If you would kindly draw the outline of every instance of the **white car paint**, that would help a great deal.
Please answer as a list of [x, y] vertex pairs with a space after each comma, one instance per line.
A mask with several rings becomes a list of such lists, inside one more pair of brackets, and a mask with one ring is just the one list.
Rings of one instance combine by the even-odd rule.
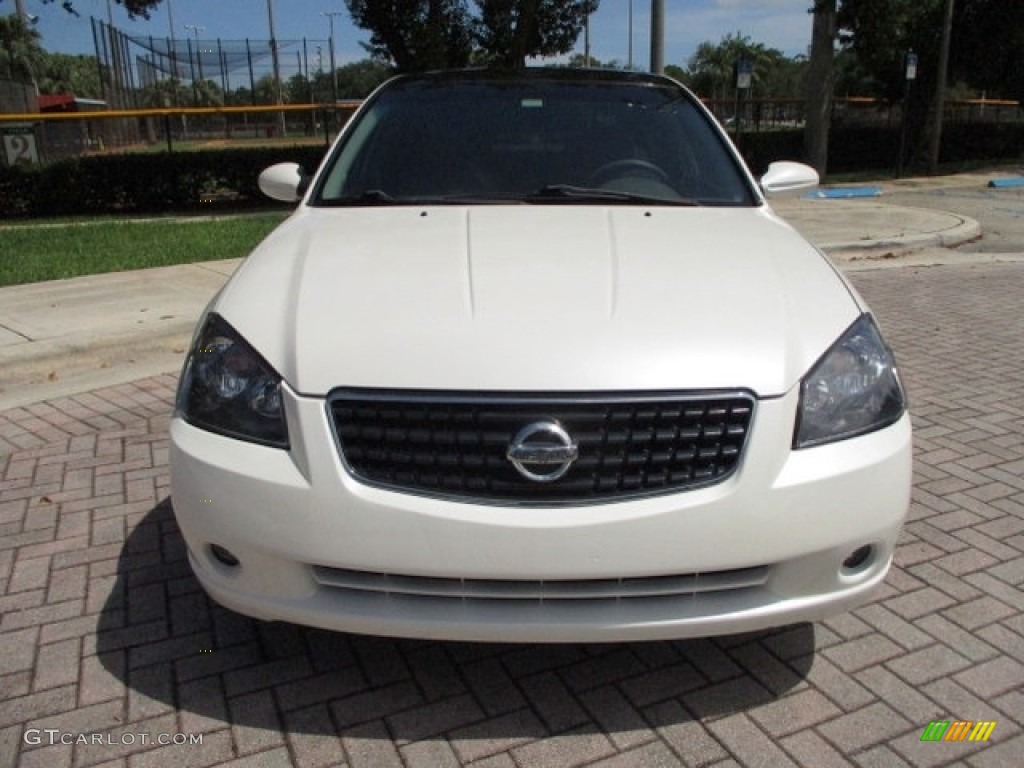
[[483, 206], [446, 208], [302, 209], [250, 257], [222, 293], [217, 307], [299, 393], [321, 396], [338, 386], [444, 389], [548, 391], [621, 390], [748, 388], [763, 397], [785, 393], [862, 311], [827, 260], [766, 208], [696, 208]]

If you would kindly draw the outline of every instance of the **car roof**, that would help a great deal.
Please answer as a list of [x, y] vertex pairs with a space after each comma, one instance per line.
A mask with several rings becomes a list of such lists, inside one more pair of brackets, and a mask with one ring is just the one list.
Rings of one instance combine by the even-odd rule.
[[394, 79], [392, 83], [440, 85], [447, 83], [498, 82], [540, 82], [620, 84], [680, 87], [678, 83], [662, 75], [627, 70], [559, 67], [528, 67], [517, 69], [475, 68], [440, 70], [400, 75]]

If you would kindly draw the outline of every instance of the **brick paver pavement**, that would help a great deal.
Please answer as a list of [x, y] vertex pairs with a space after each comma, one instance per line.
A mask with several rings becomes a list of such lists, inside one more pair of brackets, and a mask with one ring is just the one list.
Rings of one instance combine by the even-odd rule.
[[[0, 766], [373, 766], [750, 766], [1019, 766], [1024, 764], [1024, 318], [1024, 264], [858, 272], [853, 280], [880, 315], [908, 383], [916, 425], [916, 480], [913, 504], [891, 576], [871, 604], [821, 623], [714, 640], [615, 645], [505, 646], [397, 641], [254, 623], [209, 603], [190, 574], [167, 496], [167, 423], [174, 382], [169, 375], [0, 414]], [[921, 743], [921, 732], [931, 720], [997, 721], [990, 743]], [[202, 745], [159, 745], [160, 734], [202, 736]]]

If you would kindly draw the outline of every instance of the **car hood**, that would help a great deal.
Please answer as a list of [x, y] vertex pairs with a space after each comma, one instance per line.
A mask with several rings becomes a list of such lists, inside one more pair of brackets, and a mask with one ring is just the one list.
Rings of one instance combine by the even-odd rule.
[[830, 262], [766, 208], [651, 208], [647, 207], [557, 206], [390, 207], [337, 209], [301, 208], [245, 261], [213, 305], [278, 371], [293, 388], [303, 394], [322, 395], [339, 386], [355, 387], [509, 391], [666, 390], [745, 388], [764, 398], [788, 391], [862, 310]]

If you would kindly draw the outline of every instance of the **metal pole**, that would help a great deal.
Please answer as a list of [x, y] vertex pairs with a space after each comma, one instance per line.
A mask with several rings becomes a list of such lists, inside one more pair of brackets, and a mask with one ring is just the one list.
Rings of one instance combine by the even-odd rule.
[[332, 95], [335, 103], [338, 101], [338, 91], [337, 68], [335, 54], [334, 29], [334, 17], [346, 15], [342, 12], [322, 12], [321, 15], [328, 17], [330, 28], [330, 38], [329, 42], [330, 58], [330, 63], [332, 74]]
[[127, 36], [118, 31], [118, 38], [121, 44], [122, 55], [122, 59], [125, 63], [125, 68], [127, 75], [127, 82], [125, 83], [127, 90], [126, 96], [133, 107], [138, 107], [138, 85], [136, 81], [136, 76], [135, 67], [131, 66], [131, 53], [130, 42]]
[[[271, 52], [276, 94], [276, 102], [279, 106], [283, 104], [283, 96], [280, 67], [276, 35], [276, 30], [273, 0], [267, 0]], [[284, 111], [279, 113], [279, 128], [282, 139], [286, 133], [286, 124]]]
[[115, 32], [112, 15], [112, 6], [110, 0], [106, 0], [108, 18], [107, 29], [109, 41], [111, 60], [111, 106], [116, 109], [122, 106], [121, 91], [121, 75], [120, 58], [115, 36]]
[[194, 34], [196, 42], [196, 56], [200, 81], [205, 80], [205, 76], [203, 71], [202, 58], [202, 48], [199, 41], [199, 31], [205, 31], [205, 27], [201, 26], [191, 25], [184, 25], [184, 28], [188, 31], [192, 31]]
[[590, 14], [588, 13], [585, 18], [584, 29], [584, 67], [588, 69], [591, 65], [591, 55], [590, 32]]
[[250, 86], [251, 100], [253, 105], [257, 105], [257, 102], [253, 63], [249, 38], [246, 38], [246, 48], [248, 64], [248, 69], [250, 77]]
[[92, 31], [98, 71], [101, 88], [105, 86], [106, 82], [104, 72], [102, 54], [99, 35], [96, 28], [97, 21], [94, 17], [90, 17], [91, 27]]
[[[168, 12], [169, 26], [169, 42], [171, 58], [171, 71], [173, 79], [180, 80], [177, 64], [176, 41], [174, 31], [174, 26], [172, 0], [166, 0]], [[175, 88], [174, 105], [177, 105], [176, 89]]]
[[633, 11], [633, 0], [629, 0], [628, 7], [628, 69], [632, 70], [634, 65], [633, 56], [633, 22], [634, 18]]
[[199, 107], [199, 93], [198, 91], [196, 75], [194, 63], [192, 56], [192, 50], [191, 39], [187, 38], [186, 41], [190, 69], [194, 95], [194, 105]]
[[946, 0], [945, 12], [937, 76], [936, 80], [935, 109], [933, 128], [930, 139], [928, 158], [928, 175], [935, 175], [938, 169], [945, 104], [945, 95], [948, 73], [951, 36], [954, 13], [954, 0]]
[[230, 77], [227, 58], [222, 46], [222, 42], [219, 37], [217, 40], [218, 56], [219, 65], [223, 92], [225, 96], [225, 103], [227, 103], [227, 95], [230, 89]]
[[664, 22], [664, 0], [652, 0], [651, 7], [651, 43], [650, 72], [661, 75], [664, 71], [664, 39], [665, 35]]

